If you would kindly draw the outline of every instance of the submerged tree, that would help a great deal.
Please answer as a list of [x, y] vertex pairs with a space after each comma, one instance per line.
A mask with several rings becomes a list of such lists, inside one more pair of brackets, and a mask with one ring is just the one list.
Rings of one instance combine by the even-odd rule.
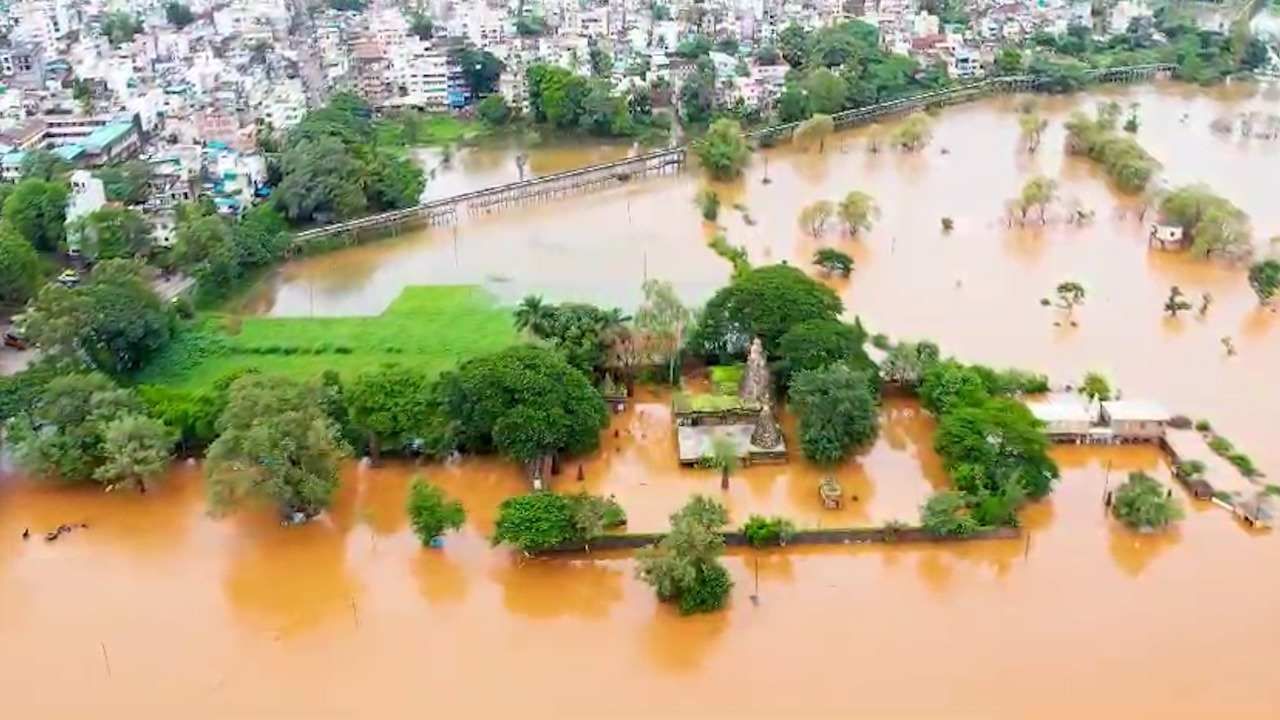
[[411, 484], [406, 509], [415, 534], [424, 546], [428, 545], [447, 530], [455, 530], [461, 527], [465, 521], [465, 509], [460, 502], [448, 498], [441, 489], [419, 477], [415, 477]]
[[803, 208], [799, 216], [799, 225], [812, 236], [816, 238], [821, 236], [835, 213], [835, 205], [829, 200], [819, 200]]
[[694, 150], [703, 166], [714, 179], [726, 180], [739, 176], [748, 161], [751, 151], [742, 135], [741, 127], [736, 120], [723, 118], [712, 123], [707, 133], [699, 140], [694, 143]]
[[734, 584], [727, 571], [718, 559], [724, 548], [724, 540], [720, 530], [728, 521], [727, 510], [717, 502], [702, 496], [694, 496], [684, 507], [670, 517], [671, 529], [657, 544], [638, 553], [636, 576], [653, 587], [659, 599], [665, 602], [676, 602], [682, 614], [709, 612], [722, 608]]
[[1048, 121], [1032, 110], [1019, 116], [1019, 125], [1026, 148], [1030, 152], [1034, 153], [1038, 148], [1041, 142], [1044, 130], [1048, 127]]
[[127, 413], [106, 424], [103, 429], [102, 450], [104, 461], [94, 472], [94, 478], [111, 489], [119, 487], [134, 487], [144, 494], [147, 490], [147, 483], [163, 474], [168, 467], [176, 439], [176, 433], [158, 420], [139, 413]]
[[1020, 196], [1022, 211], [1024, 219], [1027, 209], [1033, 207], [1038, 208], [1042, 225], [1046, 220], [1046, 208], [1057, 197], [1057, 181], [1043, 176], [1037, 176], [1027, 181], [1022, 188]]
[[822, 368], [800, 371], [793, 376], [790, 383], [790, 400], [798, 417], [801, 447], [807, 459], [819, 464], [832, 465], [845, 459], [857, 447], [870, 442], [878, 432], [878, 401], [871, 389], [871, 382], [866, 374], [853, 370], [845, 363], [836, 363]]
[[827, 274], [838, 274], [844, 277], [848, 277], [854, 269], [854, 261], [848, 254], [833, 248], [821, 248], [815, 252], [811, 262]]
[[1178, 313], [1192, 308], [1192, 304], [1186, 300], [1182, 291], [1176, 284], [1170, 288], [1168, 297], [1165, 302], [1163, 308], [1170, 316], [1176, 318]]
[[1260, 304], [1265, 306], [1270, 304], [1280, 291], [1280, 260], [1268, 259], [1256, 263], [1250, 268], [1248, 276], [1249, 283], [1258, 298]]
[[1182, 510], [1169, 491], [1160, 485], [1155, 479], [1140, 471], [1129, 473], [1128, 480], [1115, 491], [1112, 504], [1112, 513], [1122, 522], [1131, 529], [1142, 531], [1151, 531], [1164, 529], [1182, 517]]
[[856, 236], [860, 230], [869, 231], [880, 214], [880, 209], [871, 196], [865, 192], [857, 191], [850, 191], [841, 201], [838, 207], [838, 214], [840, 219], [845, 225], [850, 236]]
[[1073, 318], [1074, 308], [1084, 303], [1086, 292], [1084, 288], [1080, 283], [1073, 281], [1064, 281], [1057, 286], [1055, 290], [1058, 300], [1058, 307], [1066, 311], [1068, 321], [1074, 323]]
[[1202, 257], [1219, 256], [1235, 259], [1247, 257], [1252, 253], [1252, 242], [1247, 215], [1227, 199], [1217, 195], [1204, 185], [1190, 185], [1177, 188], [1164, 195], [1160, 203], [1160, 212], [1165, 223], [1179, 226], [1185, 235], [1192, 240], [1191, 253]]
[[339, 481], [338, 463], [346, 451], [331, 420], [322, 408], [316, 387], [282, 377], [247, 375], [230, 385], [228, 403], [218, 423], [222, 435], [208, 449], [206, 465], [207, 488], [211, 507], [216, 512], [226, 511], [245, 501], [260, 500], [274, 504], [284, 518], [291, 518], [298, 513], [305, 518], [313, 517], [329, 506]]
[[834, 131], [834, 122], [830, 115], [817, 114], [799, 124], [794, 131], [793, 136], [796, 143], [805, 148], [817, 144], [820, 155], [825, 149], [825, 141]]
[[703, 219], [709, 222], [714, 222], [717, 218], [721, 203], [719, 196], [716, 191], [710, 188], [703, 188], [698, 191], [695, 196], [695, 203], [699, 208]]
[[921, 149], [927, 145], [931, 137], [931, 122], [928, 116], [923, 112], [918, 111], [913, 113], [900, 123], [893, 133], [892, 140], [894, 145], [908, 151], [915, 151]]

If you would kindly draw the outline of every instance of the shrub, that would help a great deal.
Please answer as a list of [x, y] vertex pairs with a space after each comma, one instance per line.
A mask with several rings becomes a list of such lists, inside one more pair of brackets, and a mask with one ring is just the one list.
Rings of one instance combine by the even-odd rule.
[[1201, 419], [1196, 421], [1194, 426], [1196, 430], [1203, 433], [1207, 433], [1212, 431], [1212, 424], [1206, 419]]
[[435, 538], [443, 534], [447, 530], [455, 530], [461, 527], [465, 520], [465, 511], [461, 503], [447, 498], [441, 489], [419, 478], [415, 478], [411, 484], [406, 508], [413, 530], [423, 545], [428, 545]]
[[932, 494], [922, 508], [922, 525], [925, 530], [938, 537], [961, 537], [966, 536], [980, 529], [978, 523], [970, 514], [964, 494], [956, 491], [942, 491]]
[[509, 498], [500, 504], [492, 544], [507, 543], [527, 553], [544, 550], [576, 540], [577, 532], [570, 503], [566, 497], [548, 492], [537, 492], [530, 494]]
[[1116, 490], [1112, 504], [1112, 512], [1119, 520], [1132, 529], [1145, 531], [1165, 528], [1172, 522], [1182, 518], [1181, 509], [1168, 491], [1153, 478], [1141, 472], [1132, 472], [1129, 476], [1128, 480]]
[[719, 563], [699, 564], [695, 569], [693, 581], [678, 595], [678, 606], [681, 614], [690, 614], [715, 611], [723, 607], [732, 588], [733, 582], [724, 566]]
[[759, 515], [753, 514], [743, 526], [742, 531], [749, 545], [758, 548], [773, 545], [784, 545], [795, 533], [794, 524], [788, 519], [778, 516], [766, 517]]
[[705, 188], [698, 191], [695, 197], [695, 202], [698, 206], [703, 219], [710, 222], [714, 222], [717, 218], [721, 203], [719, 196], [713, 189]]

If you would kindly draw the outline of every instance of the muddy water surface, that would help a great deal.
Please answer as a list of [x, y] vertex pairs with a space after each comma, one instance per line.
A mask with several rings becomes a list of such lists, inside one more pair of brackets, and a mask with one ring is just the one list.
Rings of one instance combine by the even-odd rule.
[[[7, 717], [393, 717], [452, 712], [472, 715], [685, 717], [744, 716], [1060, 718], [1095, 717], [1275, 717], [1280, 715], [1280, 627], [1276, 623], [1280, 540], [1244, 530], [1218, 508], [1186, 500], [1188, 518], [1169, 536], [1134, 536], [1107, 519], [1100, 504], [1104, 489], [1134, 468], [1169, 477], [1154, 449], [1057, 448], [1064, 479], [1052, 497], [1024, 514], [1030, 540], [931, 547], [845, 547], [733, 553], [726, 560], [737, 584], [726, 612], [681, 619], [635, 579], [628, 555], [527, 561], [487, 546], [496, 504], [523, 489], [518, 473], [506, 464], [472, 458], [452, 466], [347, 466], [335, 510], [308, 527], [280, 529], [267, 512], [208, 518], [196, 465], [177, 465], [167, 483], [145, 497], [40, 486], [0, 469], [0, 669]], [[1208, 417], [1279, 478], [1280, 318], [1258, 310], [1240, 271], [1147, 252], [1141, 228], [1090, 166], [1062, 158], [1056, 122], [1036, 158], [1019, 154], [1012, 99], [950, 109], [939, 118], [932, 149], [917, 157], [865, 154], [856, 133], [831, 142], [823, 158], [780, 149], [769, 154], [767, 186], [763, 159], [726, 196], [746, 205], [755, 225], [728, 208], [721, 221], [756, 261], [803, 261], [817, 244], [794, 227], [799, 205], [860, 187], [879, 197], [885, 217], [859, 242], [828, 236], [856, 257], [859, 269], [838, 289], [868, 325], [900, 337], [927, 336], [966, 358], [1040, 368], [1063, 380], [1099, 368], [1133, 396], [1154, 397], [1188, 414]], [[507, 301], [528, 291], [631, 305], [644, 272], [673, 280], [691, 301], [704, 298], [727, 277], [727, 266], [707, 250], [690, 198], [699, 181], [689, 175], [467, 223], [457, 241], [441, 230], [289, 266], [267, 298], [272, 313], [305, 314], [304, 294], [313, 292], [318, 313], [376, 313], [409, 282], [485, 282]], [[725, 499], [737, 523], [753, 512], [785, 514], [808, 526], [912, 520], [919, 502], [943, 480], [930, 446], [931, 421], [908, 402], [887, 402], [876, 446], [835, 472], [858, 500], [834, 515], [817, 508], [817, 470], [800, 462], [738, 472]], [[1219, 96], [1173, 88], [1141, 88], [1119, 98], [1142, 102], [1142, 140], [1177, 182], [1202, 178], [1250, 212], [1259, 236], [1280, 234], [1273, 184], [1280, 146], [1218, 138], [1206, 128], [1213, 116], [1277, 104], [1264, 94]], [[616, 418], [577, 484], [575, 462], [555, 484], [618, 496], [637, 530], [657, 530], [690, 492], [720, 493], [715, 473], [676, 469], [665, 397], [643, 395], [635, 409]], [[1003, 200], [1036, 171], [1053, 175], [1099, 217], [1091, 227], [1005, 228]], [[439, 551], [420, 550], [402, 511], [409, 478], [421, 471], [467, 504], [468, 524]], [[1055, 315], [1036, 301], [1069, 276], [1090, 290], [1076, 328], [1054, 327]], [[1173, 283], [1216, 297], [1207, 318], [1162, 319], [1159, 308]], [[52, 543], [19, 535], [81, 520], [90, 526]], [[1232, 335], [1241, 353], [1226, 359], [1217, 340]], [[952, 235], [937, 229], [943, 214], [957, 219]], [[1075, 100], [1046, 107], [1060, 120]]]

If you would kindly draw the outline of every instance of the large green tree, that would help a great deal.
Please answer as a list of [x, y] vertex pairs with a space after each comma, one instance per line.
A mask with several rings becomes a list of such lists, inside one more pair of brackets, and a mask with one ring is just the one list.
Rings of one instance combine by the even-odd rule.
[[2, 214], [8, 224], [39, 251], [52, 252], [58, 250], [65, 237], [66, 209], [68, 190], [61, 182], [31, 178], [20, 181], [5, 200]]
[[997, 492], [1008, 481], [1017, 482], [1028, 497], [1038, 499], [1047, 495], [1058, 475], [1058, 468], [1047, 455], [1048, 442], [1040, 423], [1022, 403], [1008, 398], [991, 398], [976, 404], [957, 407], [942, 415], [934, 444], [946, 467], [961, 490], [972, 492]]
[[376, 464], [383, 448], [389, 443], [395, 446], [402, 446], [409, 441], [424, 434], [430, 422], [433, 408], [431, 395], [432, 387], [425, 373], [418, 369], [399, 365], [386, 365], [361, 371], [344, 390], [344, 396], [352, 423], [367, 434], [370, 454]]
[[765, 349], [772, 354], [779, 351], [781, 337], [791, 328], [807, 320], [835, 320], [843, 310], [843, 305], [834, 291], [809, 277], [797, 268], [786, 265], [771, 265], [751, 269], [735, 277], [729, 285], [719, 290], [708, 302], [690, 339], [690, 345], [704, 355], [727, 359], [741, 355], [754, 337], [760, 337]]
[[817, 369], [805, 370], [795, 374], [790, 381], [790, 404], [798, 416], [801, 448], [808, 460], [829, 466], [844, 460], [852, 450], [871, 441], [878, 431], [878, 403], [867, 374], [853, 370], [842, 362]]
[[740, 175], [750, 156], [750, 149], [742, 135], [742, 130], [737, 121], [725, 117], [714, 122], [706, 134], [694, 144], [694, 150], [702, 165], [713, 178], [724, 180], [731, 179]]
[[406, 508], [414, 532], [425, 547], [447, 530], [455, 530], [461, 527], [465, 520], [466, 514], [463, 505], [458, 501], [449, 499], [441, 489], [420, 478], [414, 478], [410, 487]]
[[1160, 203], [1160, 212], [1165, 222], [1179, 226], [1192, 241], [1191, 252], [1202, 257], [1216, 256], [1235, 257], [1247, 255], [1253, 247], [1246, 214], [1227, 199], [1218, 195], [1205, 185], [1188, 185], [1176, 188], [1164, 195]]
[[[133, 466], [133, 449], [120, 436], [119, 421], [141, 416], [143, 406], [133, 392], [118, 387], [102, 374], [63, 374], [53, 378], [39, 390], [32, 405], [8, 423], [7, 433], [18, 462], [32, 474], [53, 477], [70, 482], [97, 480], [112, 485], [121, 478], [111, 469]], [[109, 432], [117, 435], [109, 440]]]
[[814, 370], [838, 363], [846, 363], [853, 369], [874, 374], [875, 367], [863, 348], [867, 334], [859, 324], [849, 325], [833, 319], [816, 319], [804, 321], [793, 326], [779, 340], [779, 355], [788, 373], [795, 373], [807, 370]]
[[211, 507], [216, 512], [226, 511], [245, 501], [257, 500], [273, 503], [283, 517], [290, 518], [298, 514], [305, 518], [313, 517], [329, 506], [339, 482], [338, 465], [346, 451], [331, 420], [322, 409], [317, 387], [282, 377], [248, 375], [237, 380], [230, 386], [228, 403], [218, 423], [221, 434], [208, 450], [206, 464], [207, 488]]
[[135, 487], [142, 493], [146, 492], [148, 482], [164, 473], [168, 466], [176, 438], [176, 433], [159, 420], [139, 413], [126, 413], [107, 423], [102, 431], [102, 453], [105, 461], [94, 471], [94, 478], [111, 488], [124, 486]]
[[1251, 266], [1248, 276], [1249, 282], [1261, 304], [1268, 305], [1280, 290], [1280, 260], [1268, 259], [1256, 263]]
[[41, 280], [41, 268], [38, 256], [31, 244], [19, 235], [7, 224], [0, 224], [0, 305], [22, 305], [38, 290]]
[[478, 452], [498, 451], [522, 462], [530, 462], [563, 452], [576, 453], [588, 451], [597, 446], [600, 432], [607, 423], [606, 409], [600, 396], [583, 373], [568, 364], [562, 355], [551, 349], [529, 346], [517, 346], [494, 354], [469, 360], [440, 379], [438, 390], [444, 416], [452, 423], [457, 440], [463, 448]]
[[50, 357], [75, 362], [84, 361], [107, 373], [119, 375], [136, 369], [170, 340], [173, 320], [172, 313], [152, 290], [146, 278], [147, 269], [135, 260], [108, 260], [98, 264], [84, 284], [72, 289], [56, 284], [47, 285], [34, 300], [28, 313], [27, 334]]

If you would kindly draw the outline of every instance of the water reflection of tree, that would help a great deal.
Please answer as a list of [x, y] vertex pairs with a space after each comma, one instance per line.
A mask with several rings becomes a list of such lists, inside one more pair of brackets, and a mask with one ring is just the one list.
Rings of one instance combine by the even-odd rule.
[[625, 574], [613, 561], [548, 558], [518, 560], [514, 559], [494, 572], [494, 578], [503, 588], [504, 606], [513, 613], [539, 619], [546, 619], [566, 616], [592, 619], [605, 617], [612, 606], [623, 598], [622, 583]]
[[713, 613], [685, 616], [681, 616], [675, 608], [668, 604], [660, 604], [655, 610], [653, 618], [643, 629], [645, 647], [649, 656], [660, 670], [675, 673], [685, 673], [696, 670], [715, 646], [730, 623], [731, 609]]
[[461, 566], [451, 558], [448, 552], [436, 550], [423, 550], [412, 562], [412, 571], [418, 582], [419, 590], [430, 604], [456, 604], [467, 596], [467, 577]]
[[1176, 529], [1165, 532], [1145, 534], [1132, 531], [1115, 524], [1110, 531], [1109, 551], [1113, 561], [1119, 568], [1132, 577], [1137, 577], [1147, 568], [1152, 561], [1167, 550], [1180, 542], [1182, 534]]
[[327, 515], [300, 527], [282, 527], [266, 518], [251, 518], [232, 529], [238, 546], [233, 552], [222, 584], [227, 600], [234, 611], [281, 635], [293, 635], [313, 629], [339, 613], [358, 614], [360, 589], [350, 576], [345, 565], [346, 533]]

